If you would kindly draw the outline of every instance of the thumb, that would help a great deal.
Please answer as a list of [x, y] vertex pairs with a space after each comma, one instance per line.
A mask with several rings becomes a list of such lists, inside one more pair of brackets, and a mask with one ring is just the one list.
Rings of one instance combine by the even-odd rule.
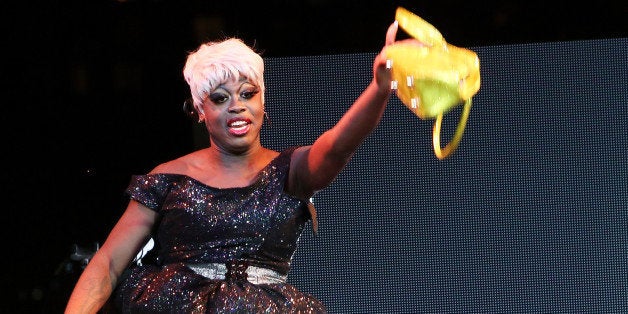
[[398, 21], [395, 20], [389, 27], [386, 34], [386, 38], [385, 45], [389, 45], [393, 44], [396, 38], [396, 36], [398, 28]]

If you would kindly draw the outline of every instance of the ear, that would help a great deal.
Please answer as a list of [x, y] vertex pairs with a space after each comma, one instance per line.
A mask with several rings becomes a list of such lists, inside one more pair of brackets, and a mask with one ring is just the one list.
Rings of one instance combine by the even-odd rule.
[[[202, 109], [202, 108], [195, 106], [192, 98], [189, 98], [184, 101], [183, 108], [183, 110], [189, 117], [195, 121], [197, 121], [197, 119], [200, 123], [204, 118], [204, 113]], [[202, 116], [203, 118], [200, 117]]]

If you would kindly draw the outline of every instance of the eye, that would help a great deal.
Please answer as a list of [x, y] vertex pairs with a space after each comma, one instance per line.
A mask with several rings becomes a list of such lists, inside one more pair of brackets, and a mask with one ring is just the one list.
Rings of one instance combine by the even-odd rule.
[[251, 90], [246, 90], [242, 92], [241, 91], [240, 97], [243, 99], [251, 99], [260, 92], [259, 91], [258, 89], [249, 89]]
[[229, 99], [229, 95], [227, 95], [223, 93], [213, 93], [209, 95], [209, 99], [212, 100], [210, 101], [216, 104], [221, 104], [227, 102]]

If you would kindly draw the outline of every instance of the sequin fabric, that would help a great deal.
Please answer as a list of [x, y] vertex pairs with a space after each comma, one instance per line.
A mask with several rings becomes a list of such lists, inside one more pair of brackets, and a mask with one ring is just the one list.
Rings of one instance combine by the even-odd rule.
[[121, 313], [326, 313], [324, 305], [312, 295], [300, 291], [289, 283], [254, 284], [239, 276], [222, 279], [210, 279], [196, 273], [186, 265], [208, 263], [228, 263], [235, 260], [244, 261], [248, 265], [269, 269], [285, 275], [289, 272], [291, 259], [305, 225], [312, 217], [308, 211], [307, 204], [284, 193], [284, 186], [288, 173], [293, 147], [282, 152], [261, 171], [254, 183], [247, 187], [222, 189], [208, 186], [188, 176], [177, 174], [154, 174], [133, 176], [127, 190], [129, 196], [159, 213], [160, 219], [154, 233], [156, 257], [152, 263], [143, 263], [129, 268], [114, 292], [114, 301], [116, 312]]

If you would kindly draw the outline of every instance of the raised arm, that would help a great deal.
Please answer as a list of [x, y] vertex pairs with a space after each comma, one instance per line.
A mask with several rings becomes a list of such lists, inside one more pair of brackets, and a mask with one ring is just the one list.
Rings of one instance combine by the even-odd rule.
[[[391, 72], [386, 66], [386, 58], [382, 50], [375, 58], [373, 66], [373, 79], [335, 126], [324, 133], [310, 146], [302, 147], [295, 151], [292, 158], [289, 191], [298, 197], [307, 198], [311, 196], [317, 191], [326, 187], [333, 181], [348, 162], [359, 146], [376, 127], [381, 119], [391, 94]], [[386, 35], [386, 45], [393, 43], [397, 32], [397, 22], [394, 22], [389, 28]]]
[[156, 219], [156, 213], [135, 201], [131, 200], [125, 212], [112, 230], [101, 248], [96, 252], [83, 272], [75, 286], [65, 310], [65, 314], [88, 313], [97, 313], [110, 297], [119, 277], [149, 238], [151, 228]]

